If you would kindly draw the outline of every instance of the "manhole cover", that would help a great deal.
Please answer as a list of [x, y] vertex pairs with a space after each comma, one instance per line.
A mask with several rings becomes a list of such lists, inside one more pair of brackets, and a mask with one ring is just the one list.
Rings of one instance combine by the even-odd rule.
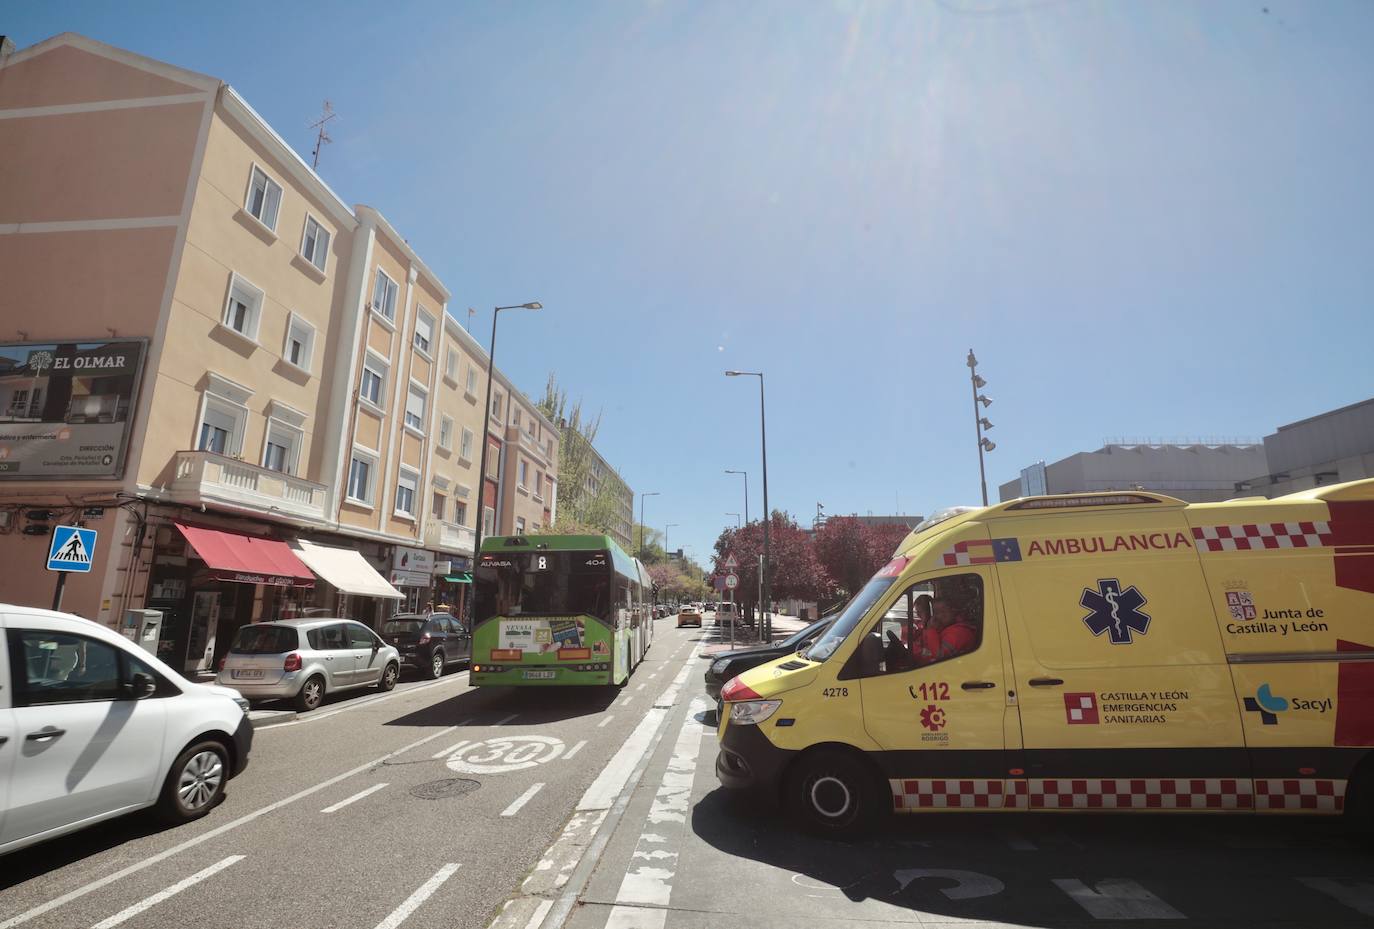
[[412, 796], [422, 799], [436, 800], [463, 795], [476, 789], [480, 786], [480, 782], [471, 779], [459, 778], [450, 778], [430, 782], [410, 788], [409, 792]]

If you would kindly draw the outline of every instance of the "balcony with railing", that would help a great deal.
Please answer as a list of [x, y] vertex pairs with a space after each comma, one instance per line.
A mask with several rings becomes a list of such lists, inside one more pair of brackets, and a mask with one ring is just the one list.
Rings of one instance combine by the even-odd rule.
[[181, 451], [176, 454], [174, 478], [169, 488], [173, 501], [194, 505], [218, 506], [258, 511], [266, 515], [322, 522], [326, 515], [327, 486], [209, 451]]
[[469, 556], [473, 554], [475, 539], [474, 529], [455, 523], [432, 519], [426, 525], [425, 539], [427, 547], [442, 551]]

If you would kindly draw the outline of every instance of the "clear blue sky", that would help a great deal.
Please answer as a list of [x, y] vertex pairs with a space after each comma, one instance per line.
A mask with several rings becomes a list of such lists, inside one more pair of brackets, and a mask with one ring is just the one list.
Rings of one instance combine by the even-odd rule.
[[[15, 4], [3, 25], [21, 47], [67, 29], [228, 80], [302, 153], [312, 146], [306, 126], [328, 96], [340, 113], [321, 173], [347, 200], [379, 207], [451, 287], [454, 311], [541, 299], [545, 312], [503, 316], [497, 363], [534, 395], [550, 370], [604, 419], [598, 446], [648, 500], [649, 524], [680, 523], [669, 538], [705, 557], [728, 512], [742, 509], [740, 481], [722, 469], [749, 469], [753, 513], [760, 512], [757, 382], [721, 376], [727, 366], [767, 371], [770, 502], [808, 522], [819, 500], [829, 513], [917, 511], [978, 499], [966, 350], [975, 347], [993, 404], [989, 485], [1012, 479], [1025, 464], [1097, 447], [1104, 436], [1264, 435], [1277, 425], [1374, 395], [1371, 219], [1374, 215], [1374, 3], [1283, 0], [1106, 3], [1089, 0], [748, 2], [270, 3], [53, 3]], [[473, 327], [485, 342], [489, 309]]]

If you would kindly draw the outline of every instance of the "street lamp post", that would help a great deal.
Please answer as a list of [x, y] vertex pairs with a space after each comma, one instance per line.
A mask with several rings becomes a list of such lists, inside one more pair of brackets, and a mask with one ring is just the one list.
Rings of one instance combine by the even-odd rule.
[[744, 512], [743, 517], [745, 522], [749, 522], [748, 513], [748, 478], [747, 471], [726, 469], [724, 473], [741, 475], [744, 479]]
[[486, 467], [489, 443], [488, 438], [491, 410], [491, 400], [494, 365], [494, 351], [499, 311], [510, 309], [541, 310], [543, 305], [539, 302], [534, 301], [519, 305], [499, 306], [494, 308], [487, 372], [487, 383], [483, 429], [481, 435], [482, 444], [479, 467], [479, 493], [473, 557], [473, 568], [477, 568], [480, 557], [485, 507], [485, 493]]
[[984, 416], [980, 417], [979, 403], [984, 409], [992, 403], [991, 399], [978, 392], [988, 383], [976, 373], [977, 360], [971, 348], [965, 361], [971, 372], [972, 395], [979, 461], [982, 503], [986, 508], [988, 500], [984, 460], [984, 453], [995, 449], [996, 443], [986, 437], [984, 431], [993, 428], [993, 424]]
[[771, 568], [770, 529], [771, 517], [768, 502], [766, 443], [766, 424], [764, 378], [763, 372], [750, 372], [730, 370], [725, 372], [726, 377], [755, 376], [759, 378], [760, 392], [761, 442], [763, 477], [762, 481], [764, 514], [763, 518], [764, 536], [764, 549], [761, 576], [761, 606], [764, 610], [762, 617], [763, 632], [771, 639], [771, 613], [768, 609], [770, 592], [769, 576]]
[[670, 560], [668, 544], [668, 529], [675, 527], [679, 527], [682, 524], [665, 524], [664, 531], [664, 542], [665, 562]]
[[638, 556], [642, 559], [644, 555], [644, 500], [649, 496], [657, 496], [662, 494], [660, 492], [641, 493], [641, 515], [639, 537]]
[[742, 528], [741, 514], [732, 512], [728, 512], [724, 515], [731, 516], [735, 516], [737, 520], [737, 530]]

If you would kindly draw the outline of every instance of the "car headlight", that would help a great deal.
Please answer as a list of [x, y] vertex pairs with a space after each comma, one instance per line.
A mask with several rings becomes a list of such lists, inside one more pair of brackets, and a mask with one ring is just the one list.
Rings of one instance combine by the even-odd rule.
[[250, 712], [251, 706], [250, 701], [240, 695], [234, 698], [235, 702], [240, 708], [245, 716]]
[[756, 725], [770, 718], [780, 706], [782, 701], [778, 700], [756, 700], [750, 701], [735, 702], [730, 704], [731, 723], [746, 725]]
[[715, 675], [720, 676], [724, 675], [726, 669], [729, 663], [727, 659], [719, 659], [710, 665], [710, 672]]

